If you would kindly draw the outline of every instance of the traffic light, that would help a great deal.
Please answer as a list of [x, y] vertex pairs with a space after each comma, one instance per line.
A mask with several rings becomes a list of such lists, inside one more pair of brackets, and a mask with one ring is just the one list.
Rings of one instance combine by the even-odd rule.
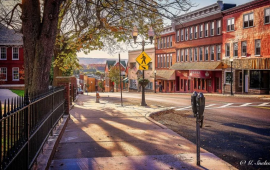
[[197, 96], [196, 100], [197, 106], [197, 111], [199, 115], [199, 119], [202, 120], [203, 120], [203, 115], [205, 107], [205, 98], [203, 94], [204, 93], [199, 93]]
[[195, 90], [191, 96], [191, 102], [192, 110], [195, 118], [197, 115], [197, 109], [196, 102], [197, 104], [196, 100], [197, 96], [198, 95], [196, 91]]

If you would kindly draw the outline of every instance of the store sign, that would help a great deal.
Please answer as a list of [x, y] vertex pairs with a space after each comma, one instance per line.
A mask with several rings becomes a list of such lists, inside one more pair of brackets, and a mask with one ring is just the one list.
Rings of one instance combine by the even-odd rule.
[[195, 78], [211, 78], [211, 71], [204, 71], [192, 70], [190, 71], [189, 72], [189, 76]]

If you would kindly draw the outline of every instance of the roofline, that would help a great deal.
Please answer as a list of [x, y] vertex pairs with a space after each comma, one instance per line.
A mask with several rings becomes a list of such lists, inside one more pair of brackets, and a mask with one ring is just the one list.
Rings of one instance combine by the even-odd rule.
[[[141, 49], [138, 49], [134, 50], [130, 50], [127, 52], [132, 52], [141, 51]], [[148, 50], [155, 49], [155, 47], [150, 47], [152, 48], [146, 48], [143, 50]]]
[[245, 7], [248, 6], [260, 3], [266, 1], [264, 2], [269, 2], [270, 5], [270, 1], [268, 0], [269, 1], [263, 0], [253, 0], [250, 2], [248, 2], [237, 6], [232, 8], [230, 8], [221, 12], [224, 14], [235, 11], [237, 10]]

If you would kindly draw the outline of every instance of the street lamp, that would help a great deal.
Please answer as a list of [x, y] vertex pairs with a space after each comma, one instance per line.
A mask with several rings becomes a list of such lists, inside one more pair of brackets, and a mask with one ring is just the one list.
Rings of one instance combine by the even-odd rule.
[[155, 77], [154, 80], [155, 94], [156, 92], [156, 70], [154, 70]]
[[[135, 44], [137, 43], [142, 45], [142, 53], [144, 50], [144, 46], [147, 44], [152, 44], [154, 35], [154, 31], [153, 30], [151, 26], [148, 32], [148, 34], [150, 41], [151, 42], [145, 42], [144, 37], [142, 41], [143, 42], [136, 42], [136, 41], [138, 34], [138, 30], [136, 26], [134, 26], [132, 34], [133, 35], [134, 43]], [[142, 86], [142, 99], [141, 106], [147, 106], [146, 102], [145, 101], [145, 88], [143, 84]], [[143, 81], [144, 79], [144, 69], [143, 71]]]
[[233, 90], [232, 86], [233, 78], [232, 68], [233, 58], [230, 58], [231, 66], [231, 97], [233, 94], [232, 88]]

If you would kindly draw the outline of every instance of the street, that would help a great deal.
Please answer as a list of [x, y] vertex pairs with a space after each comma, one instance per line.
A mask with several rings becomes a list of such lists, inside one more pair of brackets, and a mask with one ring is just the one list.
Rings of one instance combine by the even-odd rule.
[[[255, 165], [270, 160], [270, 148], [269, 144], [270, 138], [270, 106], [270, 100], [263, 97], [259, 98], [235, 97], [215, 95], [210, 96], [206, 94], [206, 108], [204, 114], [204, 124], [201, 130], [201, 146], [237, 168], [242, 169], [269, 169], [269, 165]], [[162, 94], [146, 93], [146, 104], [158, 107], [170, 107], [173, 109], [161, 115], [152, 117], [153, 118], [192, 142], [195, 143], [196, 139], [195, 126], [195, 118], [193, 117], [190, 105], [190, 94]], [[124, 105], [139, 105], [141, 101], [141, 93], [123, 93], [123, 99]], [[110, 101], [116, 103], [120, 103], [120, 93], [100, 93], [101, 99], [105, 98]], [[92, 93], [91, 96], [96, 94]]]

